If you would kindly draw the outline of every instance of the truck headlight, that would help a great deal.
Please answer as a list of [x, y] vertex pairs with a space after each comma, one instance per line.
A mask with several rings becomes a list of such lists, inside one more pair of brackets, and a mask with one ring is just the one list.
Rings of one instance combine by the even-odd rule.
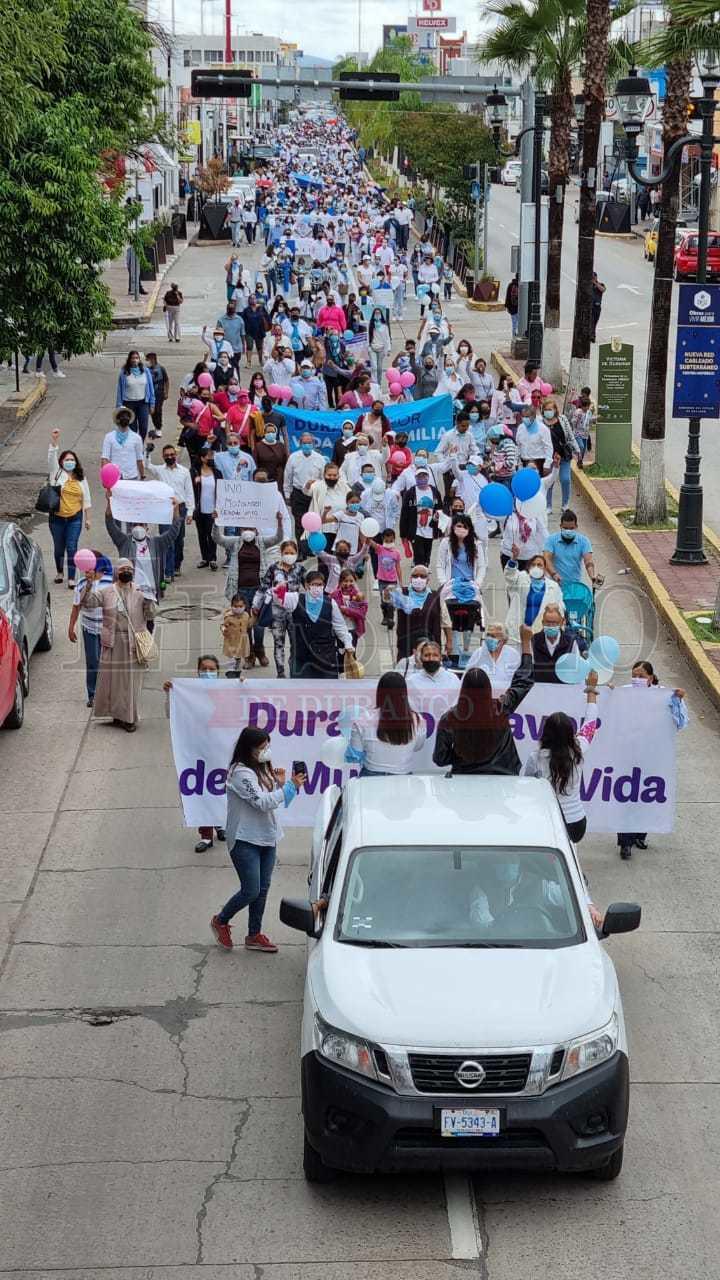
[[601, 1029], [571, 1042], [567, 1048], [562, 1075], [563, 1080], [570, 1078], [588, 1070], [610, 1059], [617, 1050], [619, 1028], [617, 1015], [613, 1014], [609, 1022]]
[[347, 1070], [374, 1079], [378, 1079], [372, 1048], [367, 1042], [330, 1026], [317, 1014], [315, 1020], [315, 1045], [318, 1053], [323, 1057]]

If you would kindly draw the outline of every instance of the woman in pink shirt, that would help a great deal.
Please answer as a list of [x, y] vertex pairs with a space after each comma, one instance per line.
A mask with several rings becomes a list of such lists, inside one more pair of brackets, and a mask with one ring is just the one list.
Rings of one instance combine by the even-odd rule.
[[342, 395], [339, 407], [344, 409], [367, 408], [372, 406], [374, 398], [371, 391], [371, 384], [370, 375], [364, 372], [356, 377], [355, 385], [352, 386], [353, 378], [349, 389]]
[[321, 308], [318, 314], [317, 321], [319, 328], [333, 330], [341, 334], [345, 332], [347, 325], [345, 312], [337, 303], [334, 295], [329, 294], [327, 305]]

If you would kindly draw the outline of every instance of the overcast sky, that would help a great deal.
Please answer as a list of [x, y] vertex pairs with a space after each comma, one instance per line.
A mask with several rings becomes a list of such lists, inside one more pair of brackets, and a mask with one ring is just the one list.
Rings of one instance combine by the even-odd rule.
[[[252, 24], [248, 23], [249, 4], [233, 0], [233, 32], [255, 31], [298, 43], [304, 52], [332, 58], [357, 49], [358, 15], [358, 0], [305, 0], [297, 5], [285, 0], [266, 0], [252, 9], [258, 16]], [[362, 0], [363, 51], [373, 52], [381, 45], [383, 24], [406, 23], [408, 13], [416, 13], [415, 0]], [[442, 0], [444, 14], [456, 17], [458, 34], [466, 29], [471, 40], [476, 37], [479, 25], [477, 0]], [[176, 31], [200, 31], [200, 0], [174, 0]], [[206, 33], [222, 32], [224, 9], [223, 0], [204, 0]], [[171, 0], [148, 0], [149, 17], [159, 18], [169, 26], [171, 17]]]

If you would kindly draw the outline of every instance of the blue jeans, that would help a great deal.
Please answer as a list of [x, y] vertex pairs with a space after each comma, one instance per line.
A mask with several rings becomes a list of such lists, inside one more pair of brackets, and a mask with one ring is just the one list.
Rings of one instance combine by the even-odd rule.
[[145, 441], [149, 423], [149, 415], [150, 409], [147, 401], [123, 401], [124, 405], [135, 413], [135, 421], [132, 425], [131, 429], [136, 430], [140, 435], [144, 443]]
[[71, 517], [63, 517], [53, 513], [49, 517], [49, 526], [53, 542], [56, 571], [58, 575], [62, 575], [65, 555], [67, 557], [68, 581], [73, 583], [76, 573], [74, 558], [78, 545], [82, 528], [83, 516], [82, 511]]
[[86, 682], [88, 700], [94, 699], [101, 653], [101, 635], [91, 633], [83, 628], [82, 632], [86, 666]]
[[[570, 500], [571, 482], [571, 460], [564, 460], [559, 463], [559, 476], [561, 488], [562, 510], [566, 509], [569, 505]], [[548, 487], [546, 497], [548, 511], [552, 511], [552, 505], [554, 484]]]
[[[251, 635], [252, 652], [256, 657], [264, 652], [264, 639], [265, 627], [256, 626], [252, 628]], [[256, 592], [256, 588], [238, 588], [237, 594], [241, 595], [249, 612], [252, 608], [252, 603]]]
[[265, 905], [276, 857], [276, 846], [260, 846], [238, 839], [229, 853], [240, 880], [240, 890], [229, 899], [218, 914], [218, 920], [225, 925], [245, 906], [249, 906], [248, 921], [248, 934], [251, 936], [260, 932]]

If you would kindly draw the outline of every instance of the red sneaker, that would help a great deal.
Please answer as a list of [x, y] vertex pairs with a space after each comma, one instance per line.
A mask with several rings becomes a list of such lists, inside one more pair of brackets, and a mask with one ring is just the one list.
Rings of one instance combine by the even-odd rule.
[[250, 935], [245, 938], [245, 947], [248, 949], [257, 950], [269, 953], [277, 953], [278, 948], [267, 936], [262, 933], [258, 933], [254, 935]]
[[212, 930], [216, 937], [218, 944], [225, 949], [232, 949], [233, 945], [230, 928], [227, 924], [220, 922], [217, 916], [213, 916], [210, 923]]

